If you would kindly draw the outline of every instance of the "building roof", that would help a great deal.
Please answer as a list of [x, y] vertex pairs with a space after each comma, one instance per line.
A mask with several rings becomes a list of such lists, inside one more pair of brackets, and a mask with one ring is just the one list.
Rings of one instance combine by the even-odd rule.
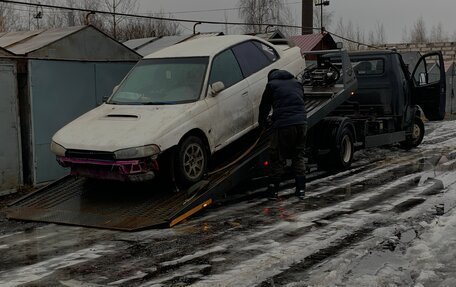
[[160, 50], [176, 44], [182, 41], [183, 41], [189, 37], [189, 35], [178, 35], [176, 36], [165, 36], [155, 40], [143, 46], [135, 51], [144, 56], [145, 56]]
[[135, 52], [96, 28], [90, 25], [88, 26], [77, 26], [44, 30], [12, 32], [0, 33], [0, 47], [16, 55], [30, 57], [56, 59], [87, 60], [137, 60], [141, 57]]
[[14, 56], [14, 54], [7, 50], [0, 47], [0, 56], [4, 56], [2, 57], [8, 56], [6, 57], [10, 56]]
[[145, 45], [150, 43], [159, 38], [160, 37], [149, 37], [147, 38], [142, 38], [129, 40], [123, 43], [123, 44], [131, 49], [136, 50]]
[[226, 35], [228, 36], [211, 37], [201, 38], [190, 41], [185, 41], [154, 53], [144, 58], [155, 58], [178, 57], [188, 57], [211, 56], [219, 52], [228, 47], [247, 40], [252, 39], [257, 39], [261, 40], [260, 38], [251, 36], [243, 35]]
[[25, 55], [48, 45], [56, 41], [74, 33], [85, 28], [87, 26], [73, 26], [75, 27], [60, 28], [45, 30], [30, 31], [8, 32], [0, 36], [0, 47], [4, 48], [15, 54], [20, 55]]
[[324, 34], [319, 33], [315, 34], [309, 34], [305, 35], [291, 36], [289, 37], [292, 42], [297, 46], [301, 48], [301, 53], [315, 50], [319, 44], [323, 41], [328, 41], [335, 46], [335, 42], [330, 35], [331, 34]]

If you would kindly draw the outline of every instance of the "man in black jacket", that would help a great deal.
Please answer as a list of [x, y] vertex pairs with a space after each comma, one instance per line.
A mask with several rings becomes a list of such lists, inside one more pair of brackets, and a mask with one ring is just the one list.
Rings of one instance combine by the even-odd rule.
[[307, 128], [307, 119], [304, 100], [303, 86], [292, 74], [287, 71], [274, 69], [270, 71], [268, 75], [268, 83], [262, 97], [261, 103], [259, 109], [259, 125], [264, 128], [267, 124], [267, 119], [271, 109], [273, 110], [272, 119], [272, 135], [270, 147], [270, 160], [271, 166], [270, 181], [268, 191], [270, 197], [277, 198], [279, 187], [287, 158], [291, 158], [292, 162], [292, 167], [295, 174], [296, 186], [296, 190], [295, 194], [300, 198], [304, 198], [305, 192], [305, 147]]

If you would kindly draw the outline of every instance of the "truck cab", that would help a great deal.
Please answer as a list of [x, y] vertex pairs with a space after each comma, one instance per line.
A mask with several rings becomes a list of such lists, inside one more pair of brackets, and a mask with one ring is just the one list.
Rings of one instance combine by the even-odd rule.
[[[423, 113], [428, 120], [442, 120], [445, 115], [445, 93], [446, 87], [444, 67], [442, 55], [438, 52], [427, 54], [420, 58], [415, 67], [408, 67], [404, 62], [401, 55], [394, 51], [365, 51], [349, 53], [353, 69], [358, 81], [358, 92], [334, 111], [333, 115], [344, 116], [366, 123], [357, 125], [357, 140], [366, 147], [370, 147], [398, 142], [404, 147], [411, 148], [420, 144], [424, 134], [424, 125], [422, 121]], [[390, 135], [382, 138], [381, 134]]]

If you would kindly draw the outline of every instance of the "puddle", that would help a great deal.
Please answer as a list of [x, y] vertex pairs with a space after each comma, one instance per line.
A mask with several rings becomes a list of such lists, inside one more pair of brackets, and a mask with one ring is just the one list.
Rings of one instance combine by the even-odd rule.
[[367, 275], [375, 275], [379, 273], [383, 269], [387, 267], [392, 266], [394, 270], [396, 266], [401, 266], [404, 262], [398, 255], [393, 252], [388, 250], [382, 251], [371, 251], [368, 255], [361, 259], [357, 265], [352, 271], [354, 277], [359, 277]]

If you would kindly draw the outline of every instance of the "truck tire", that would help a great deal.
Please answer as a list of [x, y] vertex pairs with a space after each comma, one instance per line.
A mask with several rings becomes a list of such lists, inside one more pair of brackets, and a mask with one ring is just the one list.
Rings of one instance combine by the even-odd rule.
[[178, 146], [175, 155], [175, 176], [178, 184], [183, 188], [188, 187], [200, 181], [206, 172], [208, 161], [208, 153], [203, 141], [199, 137], [193, 136], [187, 136]]
[[425, 131], [424, 123], [423, 122], [421, 118], [417, 117], [415, 117], [411, 135], [406, 138], [406, 140], [400, 143], [400, 146], [404, 149], [408, 150], [417, 147], [422, 141], [424, 137]]
[[353, 159], [354, 151], [354, 135], [349, 127], [345, 126], [337, 137], [335, 142], [335, 146], [332, 147], [330, 151], [325, 157], [321, 159], [321, 164], [324, 169], [331, 170], [344, 170], [350, 167], [352, 163]]

